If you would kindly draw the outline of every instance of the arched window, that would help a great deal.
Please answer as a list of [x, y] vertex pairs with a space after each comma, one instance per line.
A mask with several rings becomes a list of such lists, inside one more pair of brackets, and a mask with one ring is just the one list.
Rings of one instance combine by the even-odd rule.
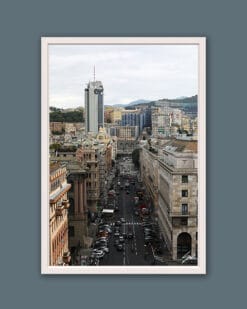
[[191, 251], [191, 237], [189, 233], [184, 232], [180, 234], [179, 233], [177, 240], [177, 258], [180, 259], [187, 253]]

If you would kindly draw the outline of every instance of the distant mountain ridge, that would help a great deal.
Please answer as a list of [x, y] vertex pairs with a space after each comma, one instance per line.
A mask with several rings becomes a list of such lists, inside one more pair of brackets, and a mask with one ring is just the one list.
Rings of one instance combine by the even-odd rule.
[[187, 97], [183, 97], [175, 99], [163, 99], [157, 101], [161, 101], [173, 103], [197, 103], [198, 97], [197, 95], [193, 95], [195, 96]]
[[125, 105], [129, 106], [143, 104], [151, 102], [150, 100], [140, 99], [138, 100], [136, 100], [131, 102]]
[[122, 104], [106, 105], [104, 106], [113, 107], [122, 107], [127, 108], [131, 107], [132, 110], [134, 108], [132, 107], [136, 107], [143, 106], [141, 107], [148, 106], [153, 106], [158, 104], [169, 103], [173, 105], [174, 103], [174, 105], [179, 104], [177, 105], [189, 103], [192, 104], [197, 104], [198, 96], [196, 95], [193, 96], [189, 97], [182, 96], [178, 98], [172, 99], [166, 99], [166, 98], [154, 101], [147, 100], [143, 99], [136, 100], [131, 102], [127, 104]]
[[199, 96], [195, 95], [194, 96], [182, 98], [170, 99], [162, 99], [145, 103], [143, 103], [128, 105], [124, 108], [128, 109], [143, 108], [156, 106], [159, 107], [166, 105], [172, 108], [178, 108], [188, 114], [195, 115], [197, 114], [197, 101], [198, 97]]

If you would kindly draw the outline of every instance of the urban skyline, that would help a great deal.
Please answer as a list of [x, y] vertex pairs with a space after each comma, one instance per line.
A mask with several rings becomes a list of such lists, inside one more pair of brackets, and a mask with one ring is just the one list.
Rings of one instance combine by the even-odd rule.
[[164, 98], [172, 99], [185, 96], [192, 96], [198, 93], [198, 47], [194, 45], [113, 45], [109, 46], [105, 45], [81, 45], [77, 46], [53, 45], [49, 47], [49, 105], [60, 108], [75, 108], [80, 106], [84, 106], [83, 92], [86, 85], [90, 81], [94, 81], [94, 66], [96, 71], [96, 80], [100, 80], [104, 81], [104, 105], [125, 104], [136, 100], [143, 99], [152, 101]]

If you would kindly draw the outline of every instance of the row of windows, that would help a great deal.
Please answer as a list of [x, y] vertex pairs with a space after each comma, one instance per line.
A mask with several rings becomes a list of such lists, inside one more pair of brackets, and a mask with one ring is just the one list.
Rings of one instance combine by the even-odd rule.
[[60, 185], [61, 187], [62, 182], [64, 182], [66, 178], [65, 174], [60, 177], [61, 178], [56, 179], [50, 183], [50, 190], [51, 192], [58, 188]]
[[[57, 157], [67, 157], [67, 154], [57, 154]], [[68, 154], [69, 157], [73, 156], [71, 157], [76, 157], [76, 155], [74, 154], [70, 155], [72, 154]]]

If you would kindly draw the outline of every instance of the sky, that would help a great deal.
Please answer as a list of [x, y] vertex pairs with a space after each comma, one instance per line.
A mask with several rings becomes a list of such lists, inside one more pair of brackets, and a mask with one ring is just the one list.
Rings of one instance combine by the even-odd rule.
[[198, 46], [194, 45], [49, 45], [49, 106], [61, 108], [73, 108], [84, 106], [84, 90], [88, 82], [94, 80], [94, 66], [96, 79], [102, 82], [104, 89], [104, 105], [125, 104], [136, 100], [143, 99], [152, 101], [165, 98], [172, 99], [180, 97], [196, 95], [198, 92]]

